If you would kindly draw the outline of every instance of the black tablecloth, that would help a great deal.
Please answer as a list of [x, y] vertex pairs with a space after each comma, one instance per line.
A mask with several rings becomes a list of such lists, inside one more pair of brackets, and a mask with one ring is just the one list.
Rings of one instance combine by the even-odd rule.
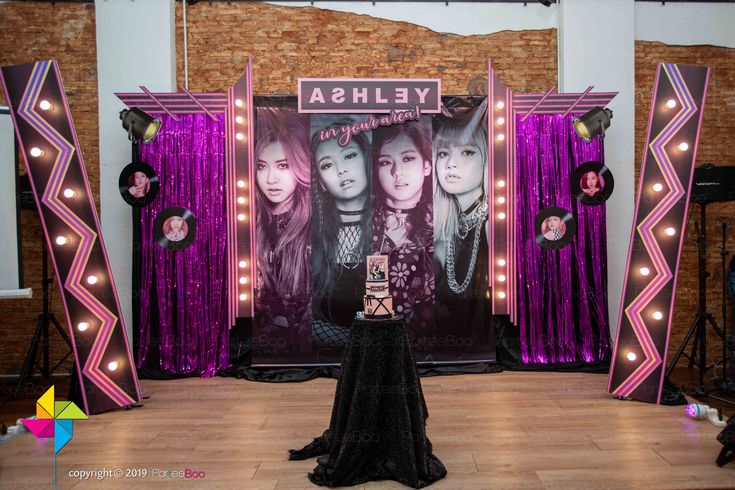
[[352, 324], [349, 342], [345, 349], [341, 375], [338, 381], [329, 429], [301, 450], [290, 450], [290, 460], [303, 459], [321, 455], [314, 472], [309, 474], [310, 480], [317, 485], [330, 486], [356, 485], [371, 480], [391, 479], [415, 488], [424, 487], [444, 477], [447, 471], [441, 461], [432, 454], [432, 446], [426, 434], [425, 420], [428, 415], [408, 335], [403, 320], [357, 320]]

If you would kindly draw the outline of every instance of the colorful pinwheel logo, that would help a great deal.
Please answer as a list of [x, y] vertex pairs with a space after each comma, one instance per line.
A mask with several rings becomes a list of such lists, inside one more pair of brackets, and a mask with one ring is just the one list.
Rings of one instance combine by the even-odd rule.
[[54, 438], [54, 485], [56, 488], [56, 454], [73, 438], [73, 420], [88, 420], [87, 415], [74, 403], [70, 401], [55, 401], [54, 392], [54, 385], [37, 400], [36, 407], [36, 419], [22, 419], [23, 425], [39, 439]]

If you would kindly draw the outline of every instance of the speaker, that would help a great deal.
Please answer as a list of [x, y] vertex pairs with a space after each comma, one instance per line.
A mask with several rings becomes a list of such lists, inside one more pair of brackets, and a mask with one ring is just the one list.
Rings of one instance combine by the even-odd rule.
[[732, 201], [735, 201], [735, 166], [716, 166], [713, 164], [703, 164], [702, 166], [695, 168], [693, 178], [690, 200], [692, 202], [702, 203]]

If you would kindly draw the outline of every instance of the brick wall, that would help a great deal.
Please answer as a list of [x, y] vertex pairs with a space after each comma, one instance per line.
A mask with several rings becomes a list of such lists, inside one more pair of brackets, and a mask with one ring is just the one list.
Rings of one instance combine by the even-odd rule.
[[[27, 63], [44, 59], [54, 59], [58, 61], [94, 195], [99, 209], [98, 107], [94, 5], [88, 4], [71, 4], [39, 2], [8, 2], [0, 5], [0, 66]], [[42, 305], [41, 296], [41, 247], [42, 231], [36, 211], [24, 210], [21, 214], [21, 230], [25, 286], [33, 288], [34, 296], [31, 300], [0, 300], [0, 374], [18, 373], [30, 343]], [[52, 326], [50, 337], [52, 367], [68, 350]], [[66, 319], [55, 281], [51, 295], [52, 309], [66, 330]], [[68, 360], [58, 371], [67, 373], [71, 364]], [[4, 94], [1, 94], [0, 103], [6, 105]]]
[[[706, 100], [702, 129], [697, 156], [697, 165], [708, 163], [735, 165], [735, 147], [730, 136], [735, 132], [735, 50], [707, 45], [695, 46], [671, 46], [654, 42], [636, 41], [635, 47], [636, 123], [635, 149], [637, 182], [645, 141], [647, 124], [656, 69], [659, 63], [666, 62], [694, 65], [709, 66], [713, 68]], [[699, 205], [690, 207], [692, 214], [686, 231], [675, 300], [674, 319], [670, 343], [670, 359], [682, 341], [696, 313], [698, 305], [698, 255], [694, 223], [699, 221]], [[735, 202], [710, 204], [707, 208], [707, 268], [712, 274], [708, 281], [708, 299], [709, 309], [718, 323], [722, 323], [722, 276], [720, 262], [721, 222], [728, 221], [729, 235], [726, 245], [730, 251], [729, 259], [735, 251]], [[715, 340], [714, 331], [708, 330], [708, 364], [721, 357], [721, 341]], [[728, 304], [730, 326], [733, 320], [731, 304]], [[686, 365], [686, 359], [682, 359], [678, 365]]]

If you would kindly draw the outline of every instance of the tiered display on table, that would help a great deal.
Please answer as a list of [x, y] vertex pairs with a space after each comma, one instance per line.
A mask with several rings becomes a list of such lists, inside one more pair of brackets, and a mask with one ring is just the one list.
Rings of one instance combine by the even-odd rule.
[[392, 318], [393, 314], [393, 309], [392, 298], [389, 290], [388, 267], [388, 256], [384, 255], [371, 255], [367, 257], [367, 270], [366, 293], [364, 297], [364, 306], [365, 318], [372, 319]]

